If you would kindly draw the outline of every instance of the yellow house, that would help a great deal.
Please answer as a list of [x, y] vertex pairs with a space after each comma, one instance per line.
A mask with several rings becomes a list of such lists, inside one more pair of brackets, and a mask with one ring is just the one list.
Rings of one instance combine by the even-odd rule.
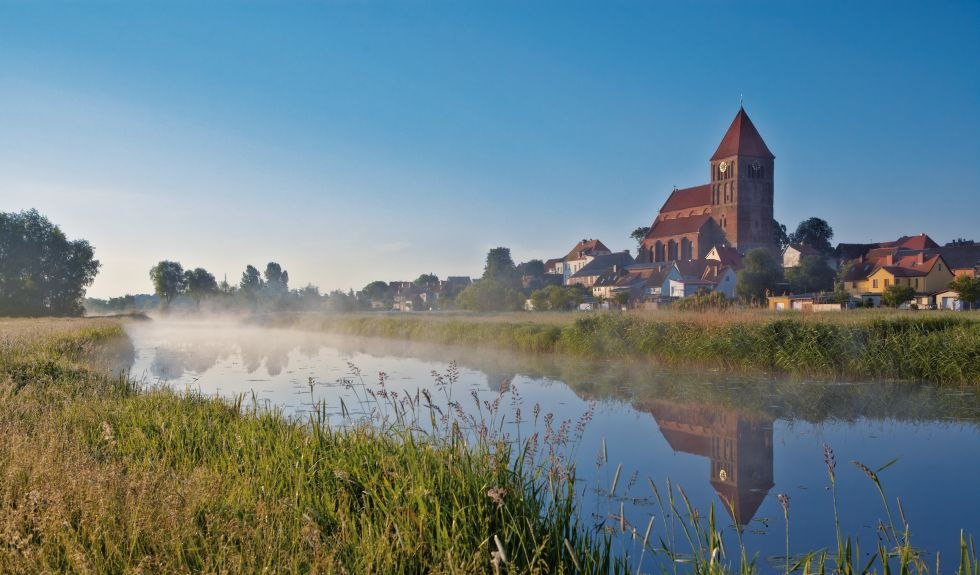
[[927, 256], [923, 251], [912, 255], [897, 257], [890, 255], [882, 258], [869, 267], [866, 263], [863, 270], [870, 270], [862, 277], [848, 277], [844, 287], [851, 295], [860, 297], [879, 296], [889, 287], [895, 285], [912, 287], [916, 293], [916, 300], [921, 304], [935, 303], [928, 300], [937, 293], [946, 290], [954, 275], [940, 255]]

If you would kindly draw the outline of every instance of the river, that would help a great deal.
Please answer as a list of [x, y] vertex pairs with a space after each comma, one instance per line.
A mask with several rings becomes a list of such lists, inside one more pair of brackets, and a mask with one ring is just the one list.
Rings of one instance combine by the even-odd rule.
[[[637, 563], [640, 539], [654, 515], [651, 542], [670, 535], [662, 512], [652, 498], [651, 481], [665, 494], [667, 482], [680, 486], [705, 517], [713, 504], [719, 525], [725, 526], [729, 557], [735, 563], [735, 524], [740, 525], [747, 551], [777, 571], [783, 568], [785, 524], [777, 493], [789, 496], [790, 554], [823, 547], [836, 549], [833, 510], [823, 446], [830, 446], [835, 455], [838, 504], [843, 531], [860, 538], [863, 556], [877, 544], [879, 521], [889, 521], [875, 485], [852, 460], [878, 471], [896, 524], [907, 517], [913, 542], [935, 566], [935, 553], [941, 553], [943, 570], [956, 568], [960, 530], [980, 535], [980, 490], [975, 488], [980, 467], [980, 394], [973, 390], [943, 389], [926, 384], [844, 383], [752, 376], [712, 369], [669, 370], [644, 362], [599, 362], [548, 356], [530, 356], [408, 342], [353, 338], [285, 329], [270, 329], [229, 322], [147, 321], [127, 325], [136, 353], [130, 376], [147, 384], [233, 398], [281, 409], [287, 417], [304, 417], [316, 401], [324, 406], [337, 423], [368, 412], [376, 402], [367, 400], [365, 389], [378, 387], [378, 374], [384, 372], [386, 391], [412, 395], [422, 389], [445, 396], [433, 373], [446, 375], [454, 361], [459, 374], [451, 392], [464, 410], [477, 411], [474, 395], [483, 403], [503, 398], [500, 413], [513, 437], [543, 430], [544, 417], [553, 413], [555, 430], [567, 419], [570, 438], [564, 454], [575, 463], [582, 514], [587, 523], [616, 532], [615, 546]], [[682, 551], [686, 544], [679, 527], [672, 531]], [[532, 414], [538, 405], [541, 414], [536, 425]], [[523, 424], [513, 423], [519, 407]]]

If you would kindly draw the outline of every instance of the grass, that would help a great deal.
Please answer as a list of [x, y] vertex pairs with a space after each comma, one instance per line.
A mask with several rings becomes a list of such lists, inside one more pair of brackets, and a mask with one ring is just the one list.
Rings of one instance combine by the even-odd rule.
[[109, 375], [91, 359], [96, 349], [124, 337], [118, 324], [105, 321], [34, 323], [0, 321], [0, 438], [0, 572], [132, 573], [239, 572], [460, 573], [519, 572], [617, 572], [623, 566], [610, 555], [608, 544], [579, 525], [572, 501], [573, 476], [562, 478], [491, 436], [468, 433], [460, 420], [440, 434], [407, 425], [375, 427], [357, 425], [338, 431], [324, 424], [325, 410], [305, 421], [292, 421], [275, 412], [193, 395], [181, 397], [164, 390], [139, 390], [125, 379]]
[[[435, 378], [448, 403], [443, 411], [428, 392], [413, 396], [386, 393], [384, 376], [372, 390], [356, 377], [345, 381], [362, 399], [389, 414], [366, 424], [348, 420], [343, 427], [330, 426], [325, 404], [303, 422], [251, 405], [192, 395], [179, 396], [162, 389], [141, 389], [110, 371], [118, 358], [132, 352], [117, 322], [105, 320], [64, 321], [0, 320], [0, 479], [0, 572], [23, 573], [252, 573], [633, 573], [627, 560], [657, 556], [662, 572], [751, 575], [767, 571], [742, 544], [728, 551], [712, 507], [706, 518], [693, 508], [680, 488], [649, 486], [660, 508], [642, 531], [626, 523], [622, 500], [635, 478], [625, 479], [618, 465], [606, 496], [619, 507], [618, 528], [632, 543], [625, 556], [613, 552], [610, 536], [585, 528], [576, 509], [574, 472], [559, 453], [589, 420], [585, 416], [575, 428], [543, 416], [546, 433], [508, 441], [498, 401], [477, 404], [477, 415], [451, 410], [455, 368]], [[857, 465], [874, 482], [887, 513], [870, 558], [838, 528], [837, 550], [815, 550], [793, 554], [789, 538], [780, 571], [787, 573], [928, 573], [930, 568], [909, 541], [904, 512], [893, 513], [876, 472]], [[961, 537], [958, 575], [976, 575], [978, 563], [972, 539]], [[836, 519], [835, 462], [829, 449], [826, 456]], [[787, 499], [783, 508], [787, 525], [793, 516]]]
[[658, 312], [566, 314], [437, 315], [274, 316], [257, 320], [272, 325], [293, 325], [344, 334], [496, 348], [527, 353], [555, 353], [588, 358], [649, 359], [668, 366], [697, 365], [764, 373], [780, 373], [836, 379], [910, 380], [949, 384], [980, 384], [980, 314], [968, 313], [854, 311], [849, 313], [805, 314], [744, 309], [706, 313]]

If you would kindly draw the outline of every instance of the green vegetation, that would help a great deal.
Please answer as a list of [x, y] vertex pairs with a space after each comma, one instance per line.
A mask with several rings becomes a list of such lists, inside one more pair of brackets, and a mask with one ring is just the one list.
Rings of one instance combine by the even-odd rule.
[[[554, 314], [527, 316], [478, 317], [330, 316], [303, 319], [307, 327], [345, 334], [498, 348], [522, 352], [544, 353], [555, 352], [590, 358], [626, 358], [649, 359], [668, 365], [700, 364], [760, 372], [851, 379], [894, 379], [928, 381], [945, 384], [974, 384], [980, 383], [980, 319], [974, 314], [935, 313], [912, 315], [872, 311], [818, 316], [758, 311], [753, 312], [736, 311], [706, 314], [679, 313], [653, 314], [596, 313], [581, 316]], [[263, 318], [272, 325], [289, 325], [294, 318], [286, 316]]]
[[[486, 409], [483, 420], [440, 415], [427, 394], [422, 401], [386, 400], [390, 419], [333, 430], [323, 405], [306, 421], [290, 421], [278, 413], [193, 395], [182, 398], [163, 390], [140, 391], [125, 379], [110, 376], [105, 363], [132, 352], [117, 323], [102, 320], [29, 322], [4, 319], [0, 324], [0, 503], [0, 572], [240, 572], [633, 573], [624, 559], [613, 557], [609, 535], [591, 535], [575, 510], [572, 470], [546, 453], [567, 444], [561, 433], [548, 433], [554, 443], [508, 442], [499, 433], [497, 407]], [[786, 554], [763, 565], [711, 509], [702, 516], [678, 486], [647, 484], [658, 510], [645, 526], [628, 524], [621, 506], [634, 481], [620, 478], [619, 467], [609, 486], [595, 485], [596, 493], [618, 509], [607, 529], [624, 535], [624, 550], [637, 564], [652, 557], [684, 573], [753, 574], [775, 568], [786, 573], [928, 573], [931, 566], [911, 543], [904, 513], [892, 511], [877, 471], [855, 462], [856, 471], [868, 476], [883, 501], [885, 517], [869, 550], [841, 532], [836, 513], [836, 462], [829, 446], [825, 452], [837, 537], [837, 549], [798, 552], [788, 537], [792, 511], [789, 499], [779, 493], [787, 535]], [[976, 575], [978, 563], [972, 538], [961, 536], [958, 574]], [[436, 380], [450, 395], [456, 376], [452, 368]], [[357, 377], [346, 384], [367, 391]], [[598, 465], [610, 464], [604, 448]], [[734, 534], [738, 545], [721, 544]]]
[[949, 285], [950, 289], [955, 291], [966, 309], [972, 309], [980, 298], [980, 278], [976, 278], [965, 275], [959, 275]]
[[748, 252], [743, 260], [743, 267], [737, 273], [736, 295], [746, 302], [752, 302], [763, 301], [766, 296], [774, 292], [783, 278], [783, 269], [773, 256], [769, 250], [762, 248], [756, 248]]
[[580, 286], [566, 286], [550, 285], [546, 287], [535, 291], [531, 293], [530, 297], [534, 311], [566, 311], [574, 309], [587, 298], [588, 292]]
[[885, 288], [881, 297], [882, 304], [888, 307], [896, 308], [913, 300], [915, 296], [915, 289], [909, 286], [892, 285]]
[[126, 345], [119, 325], [105, 321], [39, 324], [6, 320], [0, 326], [0, 510], [0, 572], [153, 573], [194, 572], [344, 572], [359, 573], [620, 572], [622, 567], [610, 555], [608, 544], [592, 536], [579, 524], [572, 502], [572, 479], [565, 468], [539, 464], [529, 450], [477, 433], [454, 417], [436, 426], [436, 412], [414, 403], [415, 416], [431, 417], [435, 433], [422, 432], [412, 424], [403, 403], [394, 404], [398, 424], [380, 427], [354, 426], [340, 432], [329, 428], [324, 407], [307, 421], [290, 421], [277, 413], [192, 395], [183, 398], [164, 390], [141, 391], [124, 379], [110, 376], [93, 358], [93, 352], [112, 343]]
[[95, 260], [93, 247], [85, 240], [69, 241], [61, 229], [35, 210], [16, 213], [0, 212], [0, 316], [79, 316], [83, 313], [82, 300], [86, 288], [93, 282], [100, 264]]

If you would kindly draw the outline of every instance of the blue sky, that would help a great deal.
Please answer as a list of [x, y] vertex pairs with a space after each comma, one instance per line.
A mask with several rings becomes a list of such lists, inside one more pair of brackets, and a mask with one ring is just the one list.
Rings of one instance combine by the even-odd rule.
[[68, 3], [0, 2], [0, 212], [36, 207], [72, 236], [91, 240], [104, 267], [89, 293], [99, 297], [151, 290], [147, 270], [159, 259], [173, 259], [236, 281], [245, 265], [279, 261], [297, 287], [310, 281], [324, 289], [360, 287], [373, 280], [414, 279], [418, 274], [479, 275], [488, 248], [510, 246], [516, 261], [560, 256], [583, 237], [598, 237], [613, 249], [635, 248], [628, 232], [651, 221], [672, 188], [706, 183], [709, 159], [737, 110], [740, 98], [776, 158], [775, 218], [791, 227], [811, 215], [829, 220], [839, 241], [880, 241], [923, 231], [942, 243], [961, 236], [980, 240], [980, 3], [971, 2], [468, 2]]

